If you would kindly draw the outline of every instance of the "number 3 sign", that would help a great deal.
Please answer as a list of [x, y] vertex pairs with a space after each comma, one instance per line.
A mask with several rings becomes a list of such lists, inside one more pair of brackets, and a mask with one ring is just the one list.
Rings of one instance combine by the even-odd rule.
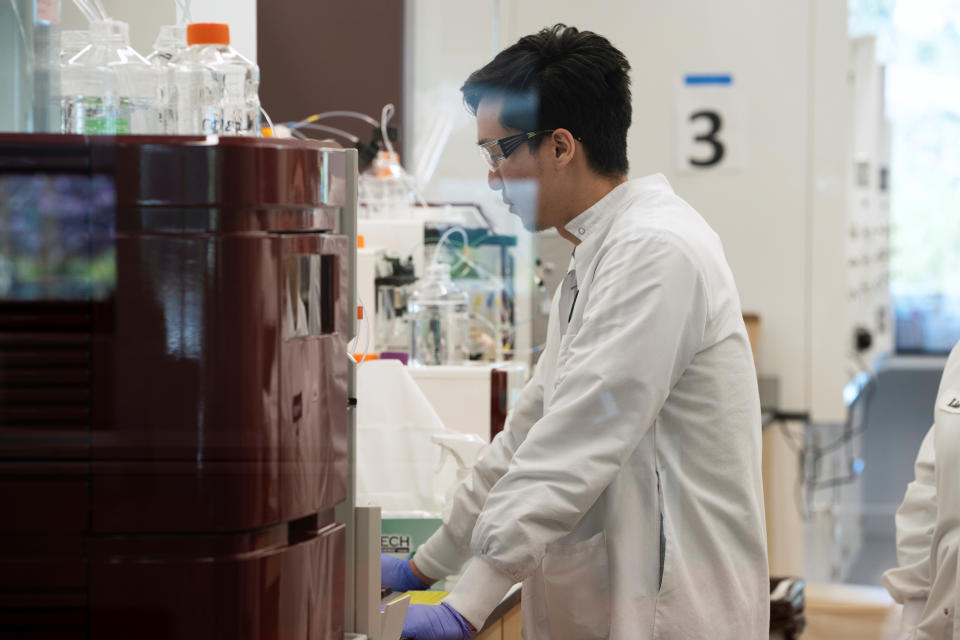
[[737, 169], [742, 167], [743, 144], [742, 139], [742, 105], [731, 75], [685, 75], [677, 91], [676, 158], [678, 170], [701, 171], [720, 168]]

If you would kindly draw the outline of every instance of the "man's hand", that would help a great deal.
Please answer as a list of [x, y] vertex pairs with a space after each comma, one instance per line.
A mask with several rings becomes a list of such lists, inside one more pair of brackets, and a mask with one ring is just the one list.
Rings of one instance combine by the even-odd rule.
[[387, 554], [381, 554], [381, 586], [387, 587], [396, 592], [402, 592], [414, 590], [427, 590], [432, 581], [414, 568], [412, 560], [403, 560]]
[[413, 640], [470, 640], [472, 636], [470, 627], [466, 620], [452, 607], [445, 603], [438, 605], [423, 605], [411, 604], [408, 608], [401, 636]]

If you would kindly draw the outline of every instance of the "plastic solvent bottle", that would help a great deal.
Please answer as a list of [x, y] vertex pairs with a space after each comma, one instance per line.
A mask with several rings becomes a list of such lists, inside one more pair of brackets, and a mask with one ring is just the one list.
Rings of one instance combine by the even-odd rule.
[[417, 282], [408, 300], [407, 308], [412, 328], [410, 362], [414, 365], [446, 365], [463, 363], [468, 357], [469, 311], [469, 298], [467, 293], [459, 288], [450, 278], [450, 265], [442, 263], [434, 263], [427, 268], [424, 277]]
[[217, 59], [216, 50], [201, 42], [205, 34], [203, 29], [192, 24], [187, 26], [187, 37], [188, 47], [177, 57], [173, 59], [174, 67], [174, 77], [177, 118], [177, 133], [184, 135], [208, 135], [219, 134], [221, 129], [222, 111], [221, 103], [223, 91], [219, 77], [209, 64]]
[[152, 134], [161, 132], [158, 107], [158, 75], [156, 70], [129, 45], [129, 26], [121, 21], [107, 20], [89, 23], [91, 44], [76, 55], [62, 68], [61, 83], [67, 110], [65, 132], [81, 134]]
[[178, 133], [177, 114], [177, 101], [174, 71], [176, 65], [174, 61], [187, 47], [186, 26], [182, 25], [166, 25], [161, 27], [154, 44], [154, 51], [147, 57], [147, 61], [158, 70], [159, 78], [159, 113], [161, 130], [165, 133], [174, 134]]
[[[201, 133], [210, 134], [256, 136], [260, 135], [259, 67], [230, 46], [229, 26], [221, 23], [194, 23], [187, 26], [188, 48], [181, 56], [177, 72], [177, 91], [188, 91], [187, 101], [180, 99], [181, 119], [185, 108], [192, 111], [192, 120], [185, 131], [182, 126], [180, 133]], [[213, 119], [212, 103], [215, 98], [218, 102], [217, 117]], [[200, 73], [201, 68], [207, 71], [205, 75]]]
[[66, 30], [61, 32], [61, 45], [60, 58], [61, 68], [68, 63], [70, 59], [91, 44], [90, 33], [88, 30]]
[[[72, 58], [90, 45], [90, 34], [88, 30], [64, 30], [61, 34], [60, 68], [61, 72], [60, 119], [60, 133], [70, 133], [70, 124], [73, 120], [70, 96], [72, 92], [64, 81], [64, 70]], [[69, 72], [67, 76], [69, 82]]]
[[381, 150], [368, 170], [361, 175], [359, 183], [359, 196], [363, 217], [378, 218], [407, 218], [411, 213], [411, 193], [406, 174], [399, 162], [398, 154], [385, 150]]

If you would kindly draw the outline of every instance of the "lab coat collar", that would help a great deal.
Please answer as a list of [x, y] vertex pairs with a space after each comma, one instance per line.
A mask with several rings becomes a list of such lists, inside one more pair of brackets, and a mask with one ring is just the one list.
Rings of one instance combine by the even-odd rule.
[[666, 177], [659, 173], [627, 181], [617, 186], [592, 206], [575, 217], [564, 227], [567, 232], [581, 239], [581, 243], [575, 247], [571, 268], [577, 263], [583, 267], [577, 271], [577, 282], [578, 288], [582, 287], [584, 270], [591, 262], [616, 215], [626, 209], [634, 199], [644, 191], [664, 189], [672, 190]]

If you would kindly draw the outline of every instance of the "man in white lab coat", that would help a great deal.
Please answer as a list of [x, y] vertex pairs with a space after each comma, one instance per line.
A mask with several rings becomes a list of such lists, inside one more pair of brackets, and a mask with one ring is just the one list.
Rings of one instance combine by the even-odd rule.
[[960, 639], [960, 626], [955, 621], [955, 611], [960, 595], [960, 569], [957, 562], [960, 545], [960, 343], [948, 358], [937, 397], [933, 425], [923, 440], [915, 465], [915, 480], [908, 485], [903, 502], [896, 515], [897, 547], [899, 566], [886, 572], [883, 577], [884, 584], [894, 599], [904, 605], [900, 640], [923, 640]]
[[489, 166], [489, 183], [531, 231], [555, 227], [572, 245], [570, 270], [553, 301], [545, 350], [505, 427], [456, 493], [439, 530], [408, 562], [384, 557], [384, 583], [399, 590], [419, 586], [458, 571], [466, 560], [473, 559], [442, 606], [411, 607], [403, 636], [419, 639], [469, 638], [469, 627], [480, 628], [511, 586], [522, 581], [524, 636], [529, 640], [759, 639], [768, 636], [769, 592], [761, 479], [761, 422], [755, 370], [734, 281], [720, 242], [703, 218], [676, 194], [661, 174], [628, 181], [626, 138], [631, 119], [629, 64], [621, 52], [599, 35], [560, 25], [523, 38], [469, 78], [461, 91], [476, 116], [480, 149]]

